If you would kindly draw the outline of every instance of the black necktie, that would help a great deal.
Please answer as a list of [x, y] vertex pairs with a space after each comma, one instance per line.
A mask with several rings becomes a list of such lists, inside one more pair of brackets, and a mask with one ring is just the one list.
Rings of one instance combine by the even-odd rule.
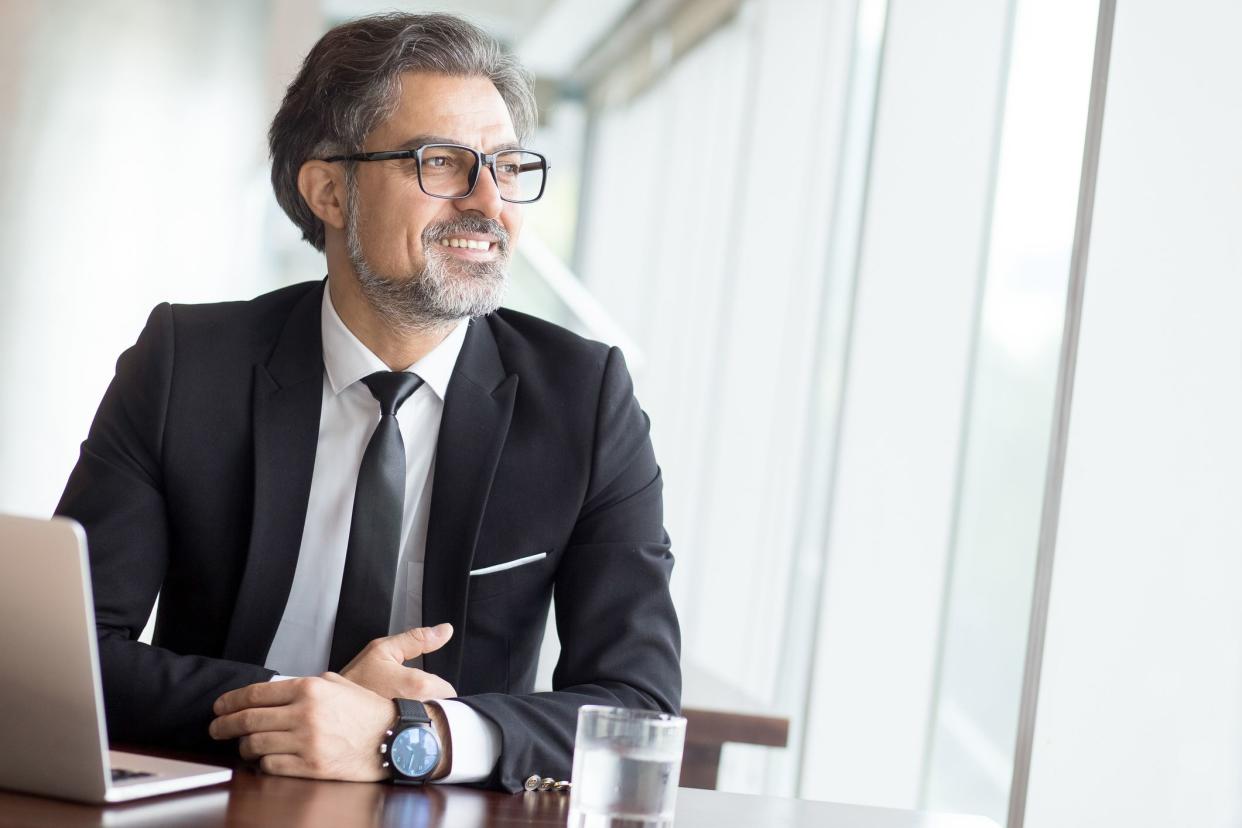
[[338, 672], [371, 640], [388, 634], [400, 540], [406, 479], [404, 445], [396, 416], [397, 409], [422, 385], [422, 379], [412, 373], [380, 371], [361, 379], [381, 406], [380, 420], [364, 452], [357, 480], [346, 558], [331, 647], [329, 669]]

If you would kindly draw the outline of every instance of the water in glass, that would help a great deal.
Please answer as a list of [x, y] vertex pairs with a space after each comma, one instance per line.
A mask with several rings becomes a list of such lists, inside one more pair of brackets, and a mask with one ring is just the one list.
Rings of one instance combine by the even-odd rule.
[[677, 717], [652, 717], [617, 709], [597, 708], [593, 711], [585, 708], [580, 714], [578, 736], [574, 757], [568, 828], [664, 828], [672, 825], [684, 736], [684, 720]]

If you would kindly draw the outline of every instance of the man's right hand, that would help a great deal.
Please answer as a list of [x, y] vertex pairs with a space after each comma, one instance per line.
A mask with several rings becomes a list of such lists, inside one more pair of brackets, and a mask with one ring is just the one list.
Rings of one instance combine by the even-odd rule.
[[453, 633], [451, 624], [443, 623], [433, 627], [413, 628], [394, 635], [373, 640], [341, 671], [341, 675], [385, 698], [404, 698], [422, 701], [453, 698], [457, 695], [451, 684], [435, 674], [416, 668], [403, 666], [405, 661], [438, 649], [450, 639]]

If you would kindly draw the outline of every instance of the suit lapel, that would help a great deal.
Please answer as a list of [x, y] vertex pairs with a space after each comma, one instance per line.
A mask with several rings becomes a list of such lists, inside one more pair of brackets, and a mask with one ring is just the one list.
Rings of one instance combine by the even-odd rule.
[[459, 683], [465, 630], [468, 577], [483, 516], [497, 465], [508, 433], [519, 377], [505, 373], [494, 336], [486, 320], [473, 320], [470, 325], [446, 395], [437, 447], [424, 567], [423, 602], [423, 624], [430, 626], [447, 620], [454, 624], [455, 634], [443, 648], [424, 656], [424, 668], [455, 685]]
[[290, 313], [267, 365], [255, 365], [253, 387], [254, 482], [253, 515], [247, 560], [224, 651], [225, 658], [259, 664], [264, 661], [283, 614], [295, 572], [307, 507], [317, 446], [322, 392], [323, 362], [320, 317], [323, 285], [303, 295]]

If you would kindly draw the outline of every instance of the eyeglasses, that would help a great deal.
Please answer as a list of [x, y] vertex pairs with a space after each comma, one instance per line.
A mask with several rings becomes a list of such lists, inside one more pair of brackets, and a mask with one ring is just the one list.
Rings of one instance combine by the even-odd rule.
[[453, 144], [427, 144], [412, 150], [369, 152], [334, 156], [322, 159], [327, 162], [348, 161], [362, 162], [413, 159], [420, 188], [426, 195], [447, 199], [459, 199], [469, 197], [476, 187], [481, 167], [486, 166], [490, 169], [502, 200], [513, 203], [532, 203], [543, 195], [549, 164], [542, 154], [523, 149], [504, 150], [491, 154], [484, 154], [472, 148]]

